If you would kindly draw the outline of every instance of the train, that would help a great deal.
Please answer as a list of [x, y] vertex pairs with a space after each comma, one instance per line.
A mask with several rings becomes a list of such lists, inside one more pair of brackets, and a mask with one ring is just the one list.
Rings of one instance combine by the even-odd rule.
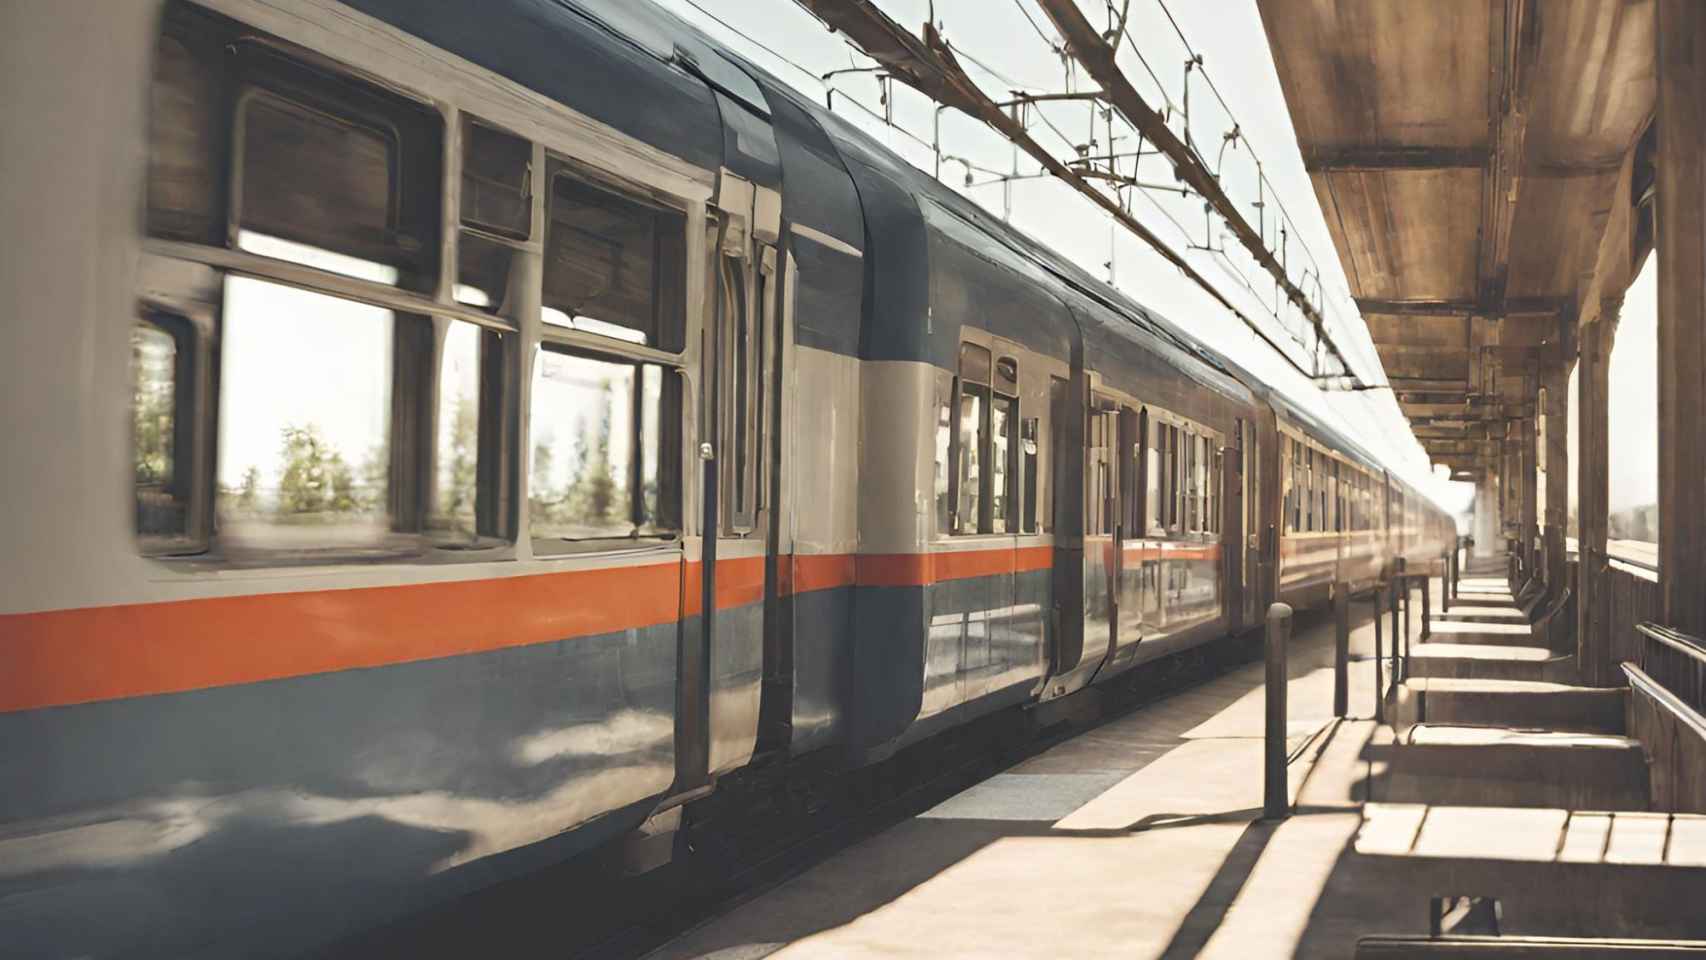
[[652, 830], [753, 764], [825, 763], [852, 770], [996, 711], [1048, 709], [1171, 653], [1254, 628], [1274, 600], [1303, 607], [1440, 559], [1456, 540], [1452, 519], [1361, 447], [1190, 333], [917, 170], [864, 132], [661, 8], [612, 0], [170, 0], [77, 6], [22, 0], [0, 14], [11, 135], [0, 144], [7, 343], [0, 365], [7, 456], [0, 459], [0, 535], [13, 552], [0, 585], [0, 924], [7, 956], [293, 956], [362, 928]]

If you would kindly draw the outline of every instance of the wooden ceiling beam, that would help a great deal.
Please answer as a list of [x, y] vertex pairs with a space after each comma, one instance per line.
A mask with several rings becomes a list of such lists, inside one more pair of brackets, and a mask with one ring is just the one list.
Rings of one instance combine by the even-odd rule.
[[1555, 314], [1567, 308], [1571, 298], [1565, 296], [1504, 299], [1501, 303], [1485, 302], [1468, 299], [1388, 299], [1360, 297], [1354, 300], [1362, 314], [1427, 317], [1482, 316], [1496, 318], [1502, 316]]
[[1309, 148], [1304, 153], [1305, 168], [1310, 172], [1377, 172], [1393, 170], [1483, 169], [1490, 155], [1484, 146], [1459, 147], [1437, 146], [1343, 146]]
[[1484, 171], [1478, 267], [1480, 302], [1494, 307], [1490, 315], [1507, 316], [1506, 294], [1512, 234], [1525, 167], [1527, 130], [1539, 49], [1539, 17], [1530, 0], [1494, 0], [1489, 37], [1489, 92], [1497, 98], [1489, 106], [1489, 142], [1493, 149]]

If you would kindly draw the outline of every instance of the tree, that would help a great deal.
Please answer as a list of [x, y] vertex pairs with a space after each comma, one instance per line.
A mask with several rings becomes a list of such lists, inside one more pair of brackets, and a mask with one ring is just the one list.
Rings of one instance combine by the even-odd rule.
[[535, 521], [554, 522], [559, 519], [560, 497], [553, 497], [549, 486], [554, 457], [553, 439], [548, 435], [545, 439], [534, 444], [529, 491], [530, 510]]
[[282, 429], [281, 457], [283, 461], [278, 488], [277, 511], [282, 514], [318, 513], [327, 509], [331, 500], [329, 469], [333, 455], [320, 435], [317, 427], [312, 424], [306, 427], [288, 425]]
[[244, 472], [236, 499], [236, 503], [239, 508], [250, 511], [257, 507], [260, 476], [258, 468], [252, 465]]
[[377, 443], [370, 449], [360, 468], [360, 483], [353, 495], [357, 510], [384, 513], [387, 509], [385, 498], [388, 488], [389, 466], [389, 451], [386, 443]]
[[331, 455], [327, 468], [328, 484], [329, 482], [328, 508], [335, 512], [345, 513], [357, 511], [362, 508], [358, 500], [359, 492], [356, 488], [353, 471], [341, 455], [334, 451]]
[[[602, 404], [601, 412], [595, 425], [582, 420], [582, 432], [577, 441], [577, 472], [565, 494], [566, 510], [572, 520], [595, 528], [626, 521], [629, 513], [625, 484], [619, 486], [617, 478], [613, 477], [609, 453], [612, 404]], [[612, 389], [607, 381], [605, 389]]]
[[174, 349], [170, 337], [151, 327], [140, 326], [133, 332], [132, 341], [134, 373], [133, 392], [133, 440], [135, 483], [143, 485], [166, 484], [171, 482], [172, 448], [175, 415], [174, 404]]
[[452, 529], [464, 528], [472, 533], [472, 519], [477, 491], [478, 441], [477, 407], [466, 394], [458, 393], [452, 419], [448, 456], [440, 472], [441, 487], [439, 494], [441, 509]]

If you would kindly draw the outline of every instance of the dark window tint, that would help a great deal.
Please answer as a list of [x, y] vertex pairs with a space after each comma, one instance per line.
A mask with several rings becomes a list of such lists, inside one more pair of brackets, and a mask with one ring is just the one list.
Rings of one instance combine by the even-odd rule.
[[483, 124], [468, 120], [463, 125], [463, 153], [461, 219], [464, 224], [518, 240], [527, 239], [530, 233], [531, 219], [530, 168], [532, 147], [528, 141], [498, 131]]
[[579, 181], [565, 174], [553, 177], [544, 265], [543, 304], [548, 322], [668, 350], [680, 350], [685, 299], [685, 218], [680, 212], [643, 203]]
[[136, 529], [145, 549], [167, 550], [189, 533], [193, 469], [189, 393], [193, 370], [191, 355], [193, 347], [188, 322], [173, 316], [151, 314], [131, 328], [133, 390], [132, 421]]

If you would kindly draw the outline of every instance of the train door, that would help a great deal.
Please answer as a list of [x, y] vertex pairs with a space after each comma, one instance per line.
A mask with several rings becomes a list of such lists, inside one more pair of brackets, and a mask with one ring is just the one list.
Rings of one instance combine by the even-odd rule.
[[724, 171], [719, 179], [716, 224], [710, 228], [713, 309], [707, 312], [702, 355], [701, 435], [703, 538], [698, 602], [702, 635], [696, 654], [702, 663], [696, 679], [683, 672], [688, 697], [704, 698], [683, 711], [684, 727], [702, 721], [702, 731], [682, 730], [685, 787], [697, 772], [712, 776], [747, 763], [756, 748], [762, 690], [770, 516], [771, 432], [776, 393], [774, 358], [783, 292], [778, 250], [780, 207], [776, 193]]
[[1250, 476], [1255, 467], [1251, 427], [1244, 418], [1237, 418], [1229, 455], [1224, 458], [1227, 466], [1224, 479], [1226, 506], [1223, 510], [1225, 526], [1221, 535], [1222, 548], [1228, 558], [1228, 581], [1236, 596], [1229, 604], [1229, 618], [1235, 633], [1256, 622], [1252, 600], [1252, 558], [1246, 548], [1247, 532], [1252, 530], [1253, 497]]
[[1084, 506], [1084, 646], [1087, 657], [1096, 658], [1099, 651], [1106, 655], [1115, 649], [1118, 611], [1119, 557], [1118, 523], [1119, 511], [1119, 406], [1116, 400], [1099, 393], [1092, 393], [1086, 426], [1084, 480], [1086, 487]]

